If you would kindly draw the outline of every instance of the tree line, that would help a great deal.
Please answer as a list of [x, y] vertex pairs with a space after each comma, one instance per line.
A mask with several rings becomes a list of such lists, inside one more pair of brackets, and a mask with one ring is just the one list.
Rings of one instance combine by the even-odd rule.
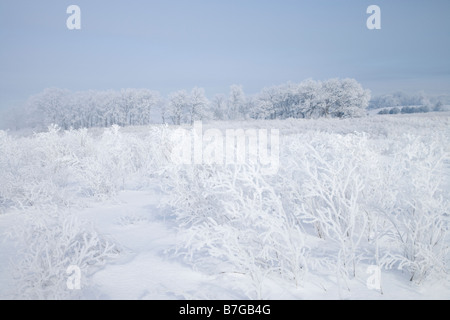
[[[394, 108], [411, 107], [428, 107], [431, 111], [435, 108], [439, 108], [446, 104], [450, 104], [450, 96], [446, 95], [435, 96], [431, 96], [422, 91], [415, 93], [407, 93], [399, 91], [390, 94], [386, 94], [380, 95], [373, 97], [369, 104], [368, 109]], [[423, 112], [424, 108], [423, 110], [417, 112]], [[405, 112], [408, 113], [414, 113], [412, 112]], [[408, 111], [408, 108], [404, 109]]]
[[265, 88], [256, 95], [247, 96], [240, 85], [231, 85], [228, 95], [218, 94], [211, 99], [206, 98], [205, 89], [196, 87], [190, 91], [180, 90], [163, 97], [158, 92], [146, 89], [123, 89], [119, 91], [97, 91], [93, 90], [76, 92], [57, 88], [49, 88], [40, 93], [29, 98], [25, 105], [24, 116], [19, 117], [21, 122], [20, 127], [46, 127], [53, 123], [64, 129], [74, 128], [107, 127], [115, 124], [122, 126], [147, 125], [157, 123], [180, 125], [208, 119], [215, 120], [274, 119], [332, 117], [343, 118], [364, 116], [370, 99], [370, 91], [364, 89], [355, 79], [332, 79], [325, 81], [306, 80], [299, 83], [291, 83]]
[[396, 107], [389, 109], [386, 108], [379, 111], [378, 114], [382, 115], [389, 114], [402, 114], [421, 113], [436, 112], [443, 111], [443, 105], [441, 102], [437, 102], [434, 107], [431, 107], [427, 105], [419, 106], [406, 106], [401, 108], [397, 107]]

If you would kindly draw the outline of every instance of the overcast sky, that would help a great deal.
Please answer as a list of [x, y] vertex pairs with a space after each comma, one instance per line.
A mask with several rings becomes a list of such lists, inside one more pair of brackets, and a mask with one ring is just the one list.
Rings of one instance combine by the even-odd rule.
[[[242, 84], [247, 94], [256, 93], [266, 86], [281, 84], [288, 81], [297, 82], [310, 78], [321, 80], [337, 77], [353, 77], [375, 94], [403, 90], [409, 92], [420, 90], [433, 94], [450, 93], [450, 0], [370, 0], [160, 0], [113, 0], [66, 1], [60, 0], [0, 0], [0, 107], [22, 101], [48, 87], [56, 87], [75, 90], [136, 88], [147, 88], [160, 91], [164, 95], [179, 89], [190, 89], [195, 86], [204, 87], [209, 97], [217, 93], [227, 93], [230, 84]], [[380, 6], [382, 15], [381, 30], [367, 30], [367, 7], [372, 4]], [[67, 30], [67, 6], [75, 4], [81, 8], [81, 30]]]

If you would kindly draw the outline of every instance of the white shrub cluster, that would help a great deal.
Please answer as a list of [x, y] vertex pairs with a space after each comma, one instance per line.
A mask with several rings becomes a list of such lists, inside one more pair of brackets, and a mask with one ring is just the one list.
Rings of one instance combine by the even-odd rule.
[[[18, 260], [13, 262], [13, 266], [16, 279], [14, 295], [20, 299], [56, 299], [81, 298], [81, 290], [88, 290], [90, 285], [88, 281], [88, 275], [104, 264], [108, 260], [117, 257], [120, 250], [111, 242], [98, 235], [92, 225], [80, 221], [73, 216], [62, 214], [51, 215], [39, 213], [34, 213], [11, 233], [18, 240], [17, 244], [19, 249]], [[80, 269], [80, 288], [71, 288], [67, 286], [68, 270], [72, 265]]]
[[[263, 298], [263, 283], [266, 278], [278, 277], [301, 287], [311, 274], [326, 274], [335, 276], [344, 283], [358, 275], [363, 266], [375, 265], [385, 269], [397, 268], [403, 270], [409, 280], [420, 283], [431, 277], [442, 278], [448, 274], [449, 250], [449, 203], [448, 190], [450, 139], [445, 121], [407, 118], [394, 118], [380, 123], [377, 119], [341, 120], [324, 119], [315, 121], [297, 120], [258, 122], [258, 126], [279, 126], [281, 130], [279, 169], [274, 175], [263, 174], [259, 165], [250, 163], [227, 165], [176, 165], [170, 161], [177, 146], [175, 127], [159, 126], [128, 130], [115, 126], [99, 131], [82, 129], [63, 132], [53, 125], [47, 132], [27, 137], [13, 137], [0, 130], [0, 211], [61, 212], [67, 207], [84, 206], [91, 199], [101, 200], [115, 196], [121, 189], [136, 189], [157, 183], [167, 194], [180, 235], [176, 252], [186, 257], [196, 267], [209, 272], [246, 274], [252, 282], [254, 291], [247, 294], [252, 297]], [[41, 297], [57, 297], [61, 283], [55, 282], [56, 275], [64, 271], [67, 263], [99, 264], [116, 251], [93, 231], [65, 217], [49, 215], [18, 231], [29, 247], [18, 264], [22, 295]]]
[[20, 210], [31, 207], [45, 209], [50, 209], [54, 207], [63, 208], [74, 206], [83, 206], [88, 198], [100, 200], [113, 196], [120, 190], [128, 186], [134, 188], [148, 184], [150, 179], [162, 164], [164, 145], [161, 141], [165, 127], [155, 127], [143, 137], [130, 133], [124, 135], [117, 126], [106, 129], [98, 137], [84, 129], [67, 131], [62, 131], [56, 126], [50, 126], [48, 132], [38, 133], [30, 137], [13, 138], [5, 132], [0, 131], [0, 169], [0, 213], [15, 208]]
[[178, 252], [187, 256], [197, 268], [205, 267], [212, 257], [217, 258], [217, 272], [234, 272], [246, 274], [254, 281], [257, 297], [261, 297], [261, 284], [265, 277], [279, 276], [298, 285], [302, 284], [308, 271], [334, 274], [345, 283], [357, 275], [358, 265], [376, 265], [384, 269], [397, 268], [403, 270], [411, 281], [419, 284], [429, 276], [442, 277], [448, 272], [448, 255], [449, 251], [448, 232], [449, 203], [442, 177], [448, 176], [449, 155], [444, 143], [449, 139], [444, 133], [433, 133], [430, 129], [421, 131], [421, 135], [405, 134], [398, 136], [357, 133], [340, 134], [315, 131], [284, 136], [281, 145], [280, 169], [277, 175], [269, 176], [261, 174], [258, 167], [253, 165], [231, 166], [185, 166], [174, 169], [169, 191], [172, 196], [170, 203], [173, 207], [182, 236]]
[[[47, 132], [35, 134], [29, 137], [13, 137], [0, 130], [0, 212], [18, 212], [23, 214], [24, 219], [15, 229], [10, 231], [10, 236], [16, 240], [19, 249], [13, 265], [16, 277], [16, 297], [23, 299], [53, 299], [80, 298], [90, 290], [88, 281], [89, 275], [108, 260], [117, 256], [119, 252], [115, 244], [99, 235], [92, 226], [83, 222], [68, 214], [70, 207], [85, 207], [91, 201], [98, 201], [113, 197], [123, 188], [137, 188], [148, 185], [161, 163], [157, 161], [163, 153], [160, 140], [165, 127], [156, 127], [142, 137], [132, 134], [123, 134], [118, 126], [114, 126], [97, 135], [85, 129], [62, 132], [57, 126], [50, 126]], [[68, 290], [66, 283], [68, 277], [67, 268], [72, 265], [82, 270], [82, 292], [75, 290]]]
[[172, 180], [173, 184], [170, 188], [171, 204], [174, 207], [182, 241], [178, 250], [192, 259], [197, 267], [205, 270], [204, 266], [209, 266], [214, 258], [220, 267], [217, 271], [223, 273], [243, 273], [251, 277], [257, 298], [262, 298], [261, 286], [266, 274], [275, 273], [292, 280], [297, 285], [301, 285], [307, 268], [306, 259], [308, 249], [304, 243], [304, 235], [292, 214], [284, 209], [280, 194], [256, 167], [248, 165], [219, 166], [199, 166], [182, 169], [176, 172], [176, 178]]

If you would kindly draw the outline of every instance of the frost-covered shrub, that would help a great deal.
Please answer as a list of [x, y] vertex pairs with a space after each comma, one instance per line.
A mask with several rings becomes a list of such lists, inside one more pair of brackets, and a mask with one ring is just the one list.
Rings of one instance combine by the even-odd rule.
[[448, 238], [449, 224], [449, 203], [444, 194], [443, 186], [445, 174], [445, 166], [450, 160], [449, 155], [437, 141], [433, 141], [410, 135], [405, 135], [399, 144], [394, 160], [388, 164], [391, 168], [385, 171], [390, 172], [390, 183], [386, 188], [395, 194], [395, 205], [391, 207], [389, 211], [385, 211], [383, 216], [390, 225], [388, 237], [390, 245], [384, 251], [383, 264], [388, 268], [395, 267], [408, 272], [412, 281], [420, 283], [429, 276], [440, 276], [447, 273], [449, 248]]
[[16, 146], [12, 139], [8, 135], [6, 131], [0, 131], [0, 194], [0, 213], [6, 212], [5, 211], [14, 205], [14, 203], [11, 198], [12, 198], [12, 192], [13, 187], [11, 184], [11, 180], [13, 177], [13, 167], [17, 165], [13, 161], [13, 157], [16, 156], [15, 152]]
[[355, 275], [359, 243], [366, 233], [367, 217], [364, 211], [364, 197], [363, 192], [365, 187], [364, 168], [365, 163], [370, 158], [366, 156], [366, 138], [354, 135], [340, 136], [322, 134], [319, 139], [313, 139], [311, 143], [304, 142], [306, 152], [298, 156], [298, 166], [304, 171], [305, 179], [300, 186], [299, 195], [302, 209], [298, 217], [303, 221], [314, 225], [318, 236], [325, 240], [330, 240], [338, 244], [339, 248], [336, 259], [338, 271], [346, 277]]
[[[290, 147], [290, 166], [283, 166], [290, 177], [298, 181], [298, 189], [294, 184], [285, 182], [286, 186], [291, 186], [290, 191], [285, 193], [301, 210], [297, 212], [301, 220], [314, 225], [314, 229], [319, 237], [325, 239], [324, 245], [330, 245], [328, 239], [338, 244], [336, 266], [346, 278], [354, 273], [359, 259], [368, 259], [371, 263], [388, 268], [397, 267], [410, 273], [411, 279], [420, 282], [431, 274], [444, 274], [449, 267], [445, 265], [448, 258], [448, 203], [442, 183], [442, 177], [446, 174], [444, 165], [449, 158], [441, 142], [446, 140], [444, 135], [427, 133], [426, 138], [405, 134], [393, 140], [368, 140], [367, 136], [358, 134], [342, 136], [334, 134], [315, 133], [313, 137], [300, 137], [295, 141], [284, 143]], [[367, 257], [368, 251], [372, 255]]]
[[56, 126], [50, 126], [47, 132], [38, 133], [28, 137], [12, 137], [3, 131], [0, 136], [0, 213], [12, 209], [41, 208], [46, 210], [54, 206], [61, 207], [84, 206], [87, 199], [103, 200], [115, 196], [118, 191], [128, 187], [133, 189], [148, 185], [155, 178], [158, 171], [165, 166], [164, 147], [162, 140], [164, 127], [151, 127], [144, 136], [138, 136], [132, 133], [122, 133], [120, 127], [116, 126], [106, 129], [98, 134], [86, 129], [63, 131]]
[[188, 256], [197, 268], [201, 268], [212, 261], [216, 261], [215, 271], [219, 273], [243, 273], [251, 278], [257, 297], [261, 298], [261, 286], [264, 278], [270, 275], [277, 275], [291, 280], [297, 285], [302, 285], [306, 269], [306, 257], [308, 250], [304, 243], [303, 235], [293, 216], [284, 210], [280, 196], [256, 166], [247, 165], [235, 166], [196, 166], [180, 169], [169, 192], [173, 195], [171, 204], [174, 208], [180, 231], [179, 253]]
[[[257, 126], [263, 128], [279, 126], [282, 133], [280, 148], [279, 171], [275, 176], [263, 175], [257, 166], [251, 164], [231, 166], [195, 165], [176, 165], [170, 162], [179, 141], [174, 140], [175, 127], [155, 126], [144, 128], [124, 128], [114, 127], [95, 131], [86, 129], [63, 131], [53, 125], [45, 132], [26, 137], [16, 137], [0, 130], [0, 213], [9, 211], [50, 212], [63, 212], [65, 207], [84, 206], [92, 199], [102, 200], [113, 197], [122, 189], [135, 189], [157, 185], [167, 193], [179, 232], [178, 253], [185, 255], [196, 267], [213, 272], [234, 272], [246, 274], [254, 285], [251, 297], [262, 297], [262, 285], [267, 277], [279, 277], [299, 286], [308, 279], [308, 274], [320, 273], [346, 280], [351, 279], [363, 263], [384, 267], [386, 273], [391, 268], [400, 268], [415, 282], [420, 283], [432, 276], [441, 279], [448, 274], [449, 248], [448, 230], [449, 208], [448, 188], [450, 140], [447, 117], [438, 120], [400, 115], [396, 117], [336, 121], [330, 118], [313, 121], [287, 120], [283, 121], [248, 123], [226, 123], [234, 128]], [[50, 216], [26, 229], [44, 240], [46, 232], [44, 220], [56, 231], [69, 221]], [[65, 252], [69, 250], [46, 247], [53, 252]], [[31, 264], [24, 263], [19, 269], [28, 270]], [[60, 285], [51, 279], [48, 288]], [[59, 239], [56, 232], [46, 239]], [[52, 296], [50, 288], [44, 296]], [[27, 286], [25, 292], [35, 292]], [[42, 283], [35, 279], [30, 283]]]
[[89, 275], [96, 271], [98, 267], [102, 265], [107, 261], [118, 256], [119, 251], [115, 244], [98, 235], [92, 225], [83, 222], [72, 216], [61, 214], [52, 215], [39, 213], [34, 213], [10, 234], [18, 240], [18, 255], [13, 264], [16, 280], [16, 297], [22, 299], [56, 299], [79, 298], [80, 291], [68, 289], [67, 282], [69, 276], [67, 272], [69, 266], [77, 266], [81, 272], [81, 290], [87, 289], [89, 285]]
[[421, 122], [410, 118], [406, 124], [399, 118], [391, 118], [390, 125], [374, 123], [365, 134], [342, 128], [339, 133], [310, 130], [298, 133], [290, 129], [289, 134], [282, 137], [280, 155], [280, 169], [275, 176], [263, 176], [256, 166], [167, 166], [164, 181], [180, 232], [179, 253], [186, 254], [197, 267], [210, 267], [218, 272], [237, 272], [246, 274], [254, 280], [256, 292], [261, 292], [261, 283], [265, 277], [279, 276], [301, 285], [307, 275], [306, 271], [335, 275], [339, 281], [353, 279], [362, 263], [379, 266], [387, 270], [394, 267], [406, 271], [412, 280], [420, 282], [432, 274], [441, 279], [448, 271], [448, 194], [444, 183], [448, 174], [448, 135]]
[[52, 204], [53, 205], [65, 206], [72, 201], [70, 193], [66, 192], [68, 181], [67, 179], [70, 174], [70, 164], [72, 160], [72, 152], [70, 146], [64, 145], [60, 139], [58, 127], [50, 127], [48, 132], [35, 135], [31, 137], [19, 138], [15, 139], [11, 138], [2, 141], [2, 153], [0, 162], [3, 178], [0, 192], [10, 205], [7, 207], [23, 208], [27, 207]]

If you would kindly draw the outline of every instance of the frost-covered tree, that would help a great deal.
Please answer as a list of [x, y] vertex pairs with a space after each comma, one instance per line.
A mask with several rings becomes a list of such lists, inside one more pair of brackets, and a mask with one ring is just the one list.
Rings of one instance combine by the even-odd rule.
[[242, 86], [237, 85], [233, 85], [230, 87], [230, 91], [228, 99], [228, 119], [233, 120], [245, 118], [247, 113], [246, 106], [246, 100], [244, 92]]
[[366, 112], [370, 99], [371, 95], [369, 90], [363, 89], [361, 85], [354, 79], [344, 79], [340, 81], [339, 85], [340, 91], [340, 100], [339, 107], [334, 110], [334, 116], [341, 118], [347, 118], [360, 117], [365, 116]]
[[209, 102], [205, 95], [205, 89], [196, 87], [191, 91], [189, 105], [189, 109], [190, 123], [192, 124], [198, 120], [202, 120], [207, 117], [207, 113], [209, 105]]
[[107, 91], [97, 92], [96, 97], [96, 116], [97, 122], [96, 126], [104, 127], [108, 127], [114, 124], [114, 114], [116, 110], [114, 107], [115, 100], [117, 100], [117, 93], [111, 90]]
[[65, 129], [87, 127], [105, 127], [117, 124], [122, 126], [131, 125], [147, 125], [152, 122], [151, 115], [152, 108], [160, 104], [160, 100], [159, 93], [145, 89], [124, 89], [120, 91], [97, 91], [93, 90], [76, 92], [72, 93], [66, 90], [54, 89], [47, 89], [42, 93], [30, 98], [27, 104], [27, 116], [30, 126], [36, 127], [37, 126], [44, 127], [54, 123]]
[[226, 99], [225, 95], [221, 94], [216, 94], [218, 95], [215, 95], [212, 101], [211, 108], [213, 118], [217, 120], [225, 120], [226, 118], [226, 111], [227, 113], [226, 104]]
[[160, 98], [159, 93], [145, 89], [134, 90], [134, 97], [133, 120], [130, 125], [149, 125], [152, 121], [151, 116], [151, 112], [152, 108], [159, 104]]
[[180, 90], [169, 95], [168, 112], [169, 110], [170, 117], [172, 121], [175, 125], [181, 125], [186, 119], [186, 114], [189, 112], [190, 98], [186, 90]]
[[273, 106], [277, 111], [277, 118], [282, 119], [290, 118], [294, 116], [296, 112], [295, 110], [299, 108], [300, 101], [299, 86], [298, 84], [288, 83], [274, 88], [276, 92], [274, 96], [275, 97]]
[[122, 89], [120, 92], [120, 110], [121, 112], [120, 117], [120, 121], [119, 125], [126, 126], [126, 125], [130, 125], [134, 119], [135, 114], [134, 110], [136, 105], [136, 94], [134, 89]]
[[257, 97], [257, 101], [253, 110], [252, 111], [252, 117], [259, 119], [273, 119], [277, 118], [277, 113], [276, 106], [278, 99], [277, 87], [272, 87], [270, 88], [264, 88], [261, 93]]
[[437, 112], [442, 111], [443, 105], [443, 104], [439, 99], [438, 103], [437, 101], [433, 108], [433, 111]]
[[212, 104], [206, 98], [204, 88], [195, 88], [189, 93], [183, 90], [171, 94], [167, 100], [160, 99], [159, 93], [145, 89], [123, 89], [119, 91], [99, 91], [91, 90], [72, 93], [66, 90], [52, 88], [30, 98], [27, 104], [26, 113], [27, 122], [28, 126], [44, 128], [51, 124], [57, 124], [63, 129], [87, 127], [97, 127], [110, 126], [116, 124], [122, 126], [151, 124], [153, 120], [151, 115], [154, 108], [160, 109], [164, 124], [169, 117], [174, 124], [189, 123], [211, 117], [216, 119], [227, 120], [246, 119], [250, 117], [258, 119], [275, 119], [331, 117], [358, 117], [364, 115], [370, 95], [368, 91], [363, 89], [354, 79], [332, 79], [324, 82], [309, 80], [298, 83], [289, 83], [264, 89], [256, 96], [249, 98], [245, 96], [242, 86], [232, 85], [227, 99], [222, 95], [216, 96]]
[[295, 113], [295, 118], [309, 118], [318, 117], [322, 107], [323, 101], [321, 95], [321, 89], [322, 83], [311, 79], [300, 82], [298, 90], [300, 98], [299, 97], [300, 102], [297, 107]]
[[66, 115], [64, 111], [64, 108], [69, 91], [56, 88], [49, 88], [40, 93], [30, 98], [27, 103], [27, 111], [29, 119], [29, 123], [42, 128], [51, 123], [60, 124], [64, 123], [66, 120]]
[[389, 114], [399, 114], [401, 112], [399, 108], [397, 107], [392, 108], [390, 111], [389, 109]]
[[434, 99], [422, 91], [415, 93], [411, 94], [399, 91], [394, 93], [377, 96], [371, 100], [369, 105], [369, 109], [385, 108], [400, 107], [423, 106], [428, 106], [429, 108], [432, 104]]
[[352, 79], [332, 79], [324, 82], [309, 80], [304, 81], [298, 84], [290, 83], [274, 87], [266, 88], [258, 95], [256, 103], [251, 113], [253, 117], [267, 119], [305, 118], [328, 117], [359, 117], [364, 115], [370, 98], [370, 92], [363, 89], [359, 83]]
[[169, 106], [168, 102], [165, 100], [164, 100], [160, 102], [160, 109], [161, 119], [163, 124], [167, 124], [169, 122], [167, 122], [170, 117]]

